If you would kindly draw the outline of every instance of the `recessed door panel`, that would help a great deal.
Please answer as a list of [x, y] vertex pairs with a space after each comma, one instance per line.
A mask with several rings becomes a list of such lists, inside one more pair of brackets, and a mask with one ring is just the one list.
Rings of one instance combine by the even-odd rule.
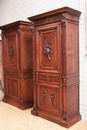
[[38, 59], [37, 58], [38, 65], [38, 69], [43, 71], [44, 70], [54, 70], [59, 71], [60, 64], [59, 61], [60, 55], [59, 57], [60, 51], [59, 47], [60, 49], [59, 41], [60, 43], [60, 37], [57, 37], [57, 35], [60, 35], [60, 28], [57, 24], [56, 26], [49, 28], [51, 29], [47, 28], [46, 28], [39, 30], [38, 31], [37, 47], [37, 51]]
[[20, 95], [19, 94], [18, 84], [19, 84], [18, 80], [9, 78], [6, 78], [6, 85], [7, 93], [8, 97], [15, 98], [17, 100], [18, 99]]

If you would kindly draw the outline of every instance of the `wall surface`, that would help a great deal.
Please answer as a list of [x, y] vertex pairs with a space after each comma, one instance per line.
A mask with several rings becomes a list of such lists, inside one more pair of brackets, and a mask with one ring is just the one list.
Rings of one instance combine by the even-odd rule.
[[[79, 49], [80, 59], [80, 112], [84, 121], [87, 121], [87, 73], [87, 41], [86, 39], [87, 29], [86, 25], [87, 21], [87, 4], [86, 0], [0, 0], [0, 26], [13, 22], [19, 20], [24, 20], [28, 21], [27, 17], [28, 17], [45, 12], [55, 9], [60, 8], [58, 7], [68, 6], [72, 8], [76, 9], [82, 12], [81, 16], [80, 17], [80, 23], [79, 32], [80, 30], [79, 37], [80, 45]], [[0, 68], [0, 73], [2, 74], [1, 68]]]
[[3, 74], [2, 61], [2, 41], [0, 39], [0, 78], [2, 81], [2, 85], [3, 83]]

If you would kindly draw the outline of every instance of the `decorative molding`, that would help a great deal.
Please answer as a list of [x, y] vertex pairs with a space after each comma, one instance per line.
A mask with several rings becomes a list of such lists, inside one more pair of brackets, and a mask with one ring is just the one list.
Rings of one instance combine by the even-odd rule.
[[67, 113], [63, 111], [63, 119], [66, 120], [67, 118]]
[[36, 73], [34, 72], [32, 73], [33, 77], [33, 80], [35, 83], [36, 79]]
[[34, 33], [34, 26], [32, 24], [31, 28], [31, 32]]
[[21, 78], [32, 78], [33, 77], [32, 73], [32, 69], [30, 70], [26, 70], [26, 72], [21, 72]]
[[67, 84], [67, 79], [66, 78], [62, 78], [62, 82], [63, 84]]
[[43, 55], [45, 56], [47, 60], [51, 60], [51, 56], [53, 55], [53, 50], [52, 52], [51, 45], [52, 43], [49, 39], [48, 41], [44, 41], [44, 51]]
[[19, 28], [18, 31], [18, 35], [22, 34], [21, 33]]

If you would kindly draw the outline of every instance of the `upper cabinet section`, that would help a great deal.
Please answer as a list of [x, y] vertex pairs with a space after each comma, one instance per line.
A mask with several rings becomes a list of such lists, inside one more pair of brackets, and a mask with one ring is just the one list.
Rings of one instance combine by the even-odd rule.
[[[45, 13], [34, 16], [28, 18], [29, 20], [34, 22], [34, 26], [37, 26], [51, 23], [61, 21], [63, 19], [71, 20], [74, 21], [78, 22], [79, 21], [79, 17], [81, 13], [81, 12], [76, 10], [69, 7], [64, 7], [62, 8], [58, 8], [60, 9], [53, 10], [49, 12], [45, 12]], [[62, 22], [64, 22], [63, 20]]]
[[3, 52], [4, 57], [3, 62], [3, 64], [6, 69], [10, 68], [10, 67], [18, 70], [22, 70], [24, 71], [32, 69], [32, 57], [31, 59], [32, 55], [30, 54], [32, 54], [31, 50], [32, 38], [31, 25], [33, 25], [29, 22], [23, 21], [17, 21], [12, 23], [11, 23], [0, 27], [0, 28], [2, 31], [2, 40], [3, 44], [2, 45], [4, 49]]

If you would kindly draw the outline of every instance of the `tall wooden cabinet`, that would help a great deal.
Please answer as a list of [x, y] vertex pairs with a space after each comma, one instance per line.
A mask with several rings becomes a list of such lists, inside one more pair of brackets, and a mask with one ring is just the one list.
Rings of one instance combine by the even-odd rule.
[[33, 101], [33, 96], [32, 79], [32, 50], [31, 52], [32, 46], [32, 38], [31, 27], [31, 23], [29, 22], [21, 21], [17, 21], [10, 24], [2, 26], [0, 28], [2, 31], [2, 46], [3, 64], [4, 82], [4, 87], [5, 93], [4, 102], [6, 102], [15, 106], [21, 109], [26, 109], [30, 107], [32, 107]]
[[81, 12], [78, 11], [68, 7], [64, 7], [48, 12], [35, 16], [29, 17], [28, 19], [32, 21], [34, 26], [32, 26], [33, 38], [33, 84], [34, 98], [34, 102], [33, 109], [31, 113], [34, 115], [39, 116], [48, 120], [52, 121], [61, 125], [68, 128], [81, 119], [81, 117], [79, 113], [79, 17]]

